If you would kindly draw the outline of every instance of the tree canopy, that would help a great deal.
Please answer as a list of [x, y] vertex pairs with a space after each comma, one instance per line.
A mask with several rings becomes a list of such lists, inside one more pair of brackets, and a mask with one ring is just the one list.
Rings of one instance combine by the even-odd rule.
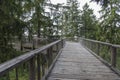
[[[19, 54], [12, 54], [16, 51], [13, 47], [12, 43], [14, 42], [14, 38], [17, 38], [20, 42], [22, 47], [23, 42], [26, 35], [29, 39], [29, 41], [33, 40], [34, 36], [38, 35], [36, 36], [39, 38], [45, 38], [49, 40], [53, 38], [52, 37], [56, 36], [63, 37], [82, 37], [99, 40], [108, 42], [113, 43], [120, 44], [120, 29], [119, 31], [120, 23], [120, 0], [90, 0], [99, 3], [102, 7], [101, 11], [100, 12], [101, 16], [98, 20], [96, 17], [93, 10], [90, 8], [88, 4], [85, 4], [82, 9], [79, 8], [80, 4], [77, 0], [67, 0], [67, 4], [66, 5], [60, 4], [52, 4], [50, 0], [7, 0], [9, 1], [4, 0], [0, 0], [0, 55], [5, 56], [3, 57], [10, 56], [6, 58], [9, 59]], [[49, 11], [46, 10], [46, 7], [48, 7]], [[2, 62], [5, 60], [1, 60], [0, 62]]]

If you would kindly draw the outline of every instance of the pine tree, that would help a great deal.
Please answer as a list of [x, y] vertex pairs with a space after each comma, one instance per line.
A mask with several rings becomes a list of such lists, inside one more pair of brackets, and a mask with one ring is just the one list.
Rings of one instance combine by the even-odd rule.
[[82, 16], [81, 20], [82, 20], [81, 34], [83, 36], [86, 38], [88, 38], [95, 39], [96, 37], [95, 38], [96, 27], [97, 21], [95, 15], [93, 14], [93, 10], [88, 7], [90, 6], [86, 3], [83, 7]]
[[65, 14], [64, 15], [65, 19], [64, 17], [65, 21], [66, 22], [62, 24], [67, 24], [63, 27], [66, 28], [64, 30], [65, 36], [72, 37], [79, 36], [79, 30], [80, 32], [79, 28], [80, 30], [79, 26], [80, 28], [80, 10], [77, 8], [79, 8], [79, 4], [77, 0], [68, 0], [67, 3], [68, 8], [64, 11]]
[[101, 24], [102, 29], [104, 36], [103, 35], [104, 38], [103, 39], [108, 42], [113, 43], [118, 43], [119, 42], [118, 38], [120, 38], [119, 33], [119, 29], [120, 23], [119, 25], [120, 19], [120, 15], [119, 14], [120, 8], [119, 10], [120, 2], [119, 0], [110, 0], [109, 5], [106, 7], [103, 6], [101, 11], [100, 11], [102, 14], [101, 21], [102, 19]]

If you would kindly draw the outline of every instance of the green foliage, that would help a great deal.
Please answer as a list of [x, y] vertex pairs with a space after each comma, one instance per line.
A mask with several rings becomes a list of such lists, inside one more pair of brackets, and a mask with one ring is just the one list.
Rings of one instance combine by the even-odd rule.
[[63, 27], [64, 25], [63, 30], [64, 36], [69, 37], [79, 36], [80, 32], [80, 27], [79, 29], [80, 25], [80, 10], [77, 8], [79, 8], [79, 4], [77, 0], [68, 0], [67, 4], [68, 8], [64, 9], [63, 12], [63, 21], [64, 19], [63, 23]]
[[[88, 5], [86, 5], [83, 7], [83, 11], [81, 12], [83, 12], [82, 16], [83, 26], [85, 26], [81, 28], [81, 35], [83, 35], [87, 38], [96, 39], [98, 40], [107, 42], [116, 44], [120, 44], [120, 35], [119, 37], [120, 31], [119, 29], [120, 25], [120, 13], [119, 15], [120, 10], [119, 5], [120, 7], [120, 0], [109, 0], [111, 1], [105, 0], [93, 0], [91, 1], [96, 1], [101, 3], [102, 4], [102, 8], [100, 12], [101, 16], [98, 21], [95, 18], [93, 14], [93, 12], [91, 9], [90, 10]], [[104, 4], [106, 5], [103, 5]]]
[[103, 6], [108, 6], [109, 2], [109, 0], [92, 0], [90, 1], [95, 1], [96, 2]]
[[119, 41], [118, 39], [120, 38], [119, 33], [119, 29], [120, 23], [119, 24], [120, 20], [119, 10], [120, 12], [119, 5], [120, 1], [118, 0], [111, 0], [108, 6], [106, 7], [103, 6], [102, 10], [100, 11], [102, 14], [101, 18], [99, 19], [101, 19], [101, 23], [100, 23], [102, 30], [102, 31], [104, 35], [103, 34], [104, 38], [104, 42], [105, 41], [112, 43], [117, 43], [118, 45]]
[[98, 23], [94, 14], [93, 15], [93, 10], [88, 7], [90, 6], [86, 3], [83, 7], [82, 15], [81, 16], [82, 22], [81, 33], [82, 31], [81, 36], [84, 36], [86, 38], [96, 39], [96, 31], [98, 28], [97, 27], [97, 23]]
[[[51, 17], [45, 16], [44, 8], [45, 8], [44, 4], [48, 1], [44, 0], [13, 0], [7, 0], [9, 1], [4, 0], [0, 0], [0, 53], [1, 59], [0, 57], [0, 62], [5, 62], [3, 61], [8, 60], [16, 56], [18, 56], [19, 52], [16, 51], [13, 47], [12, 43], [14, 42], [13, 39], [15, 38], [19, 38], [17, 39], [21, 41], [21, 47], [23, 43], [22, 39], [23, 39], [25, 35], [24, 33], [27, 32], [28, 34], [29, 40], [32, 40], [34, 34], [37, 34], [39, 38], [41, 35], [48, 36], [49, 34], [47, 28], [51, 27], [52, 23]], [[41, 31], [41, 29], [44, 29], [44, 32]]]
[[[120, 44], [120, 29], [119, 31], [120, 23], [120, 7], [119, 9], [120, 4], [120, 0], [93, 0], [91, 1], [96, 1], [101, 3], [102, 5], [102, 9], [100, 12], [102, 16], [101, 17], [99, 20], [97, 20], [94, 14], [92, 9], [90, 9], [88, 4], [85, 4], [83, 8], [83, 10], [79, 10], [79, 4], [77, 0], [68, 0], [66, 6], [64, 6], [61, 4], [54, 5], [52, 4], [49, 5], [50, 9], [51, 12], [45, 12], [45, 8], [48, 1], [49, 0], [11, 0], [5, 1], [7, 0], [0, 0], [0, 55], [6, 57], [7, 55], [7, 59], [9, 59], [15, 57], [15, 56], [20, 53], [13, 49], [13, 44], [12, 46], [13, 40], [16, 36], [20, 41], [22, 46], [23, 42], [22, 40], [24, 37], [26, 32], [28, 33], [29, 41], [33, 40], [33, 35], [37, 35], [37, 37], [42, 38], [46, 38], [50, 39], [55, 37], [52, 36], [57, 36], [57, 39], [60, 38], [60, 35], [67, 37], [75, 37], [75, 36], [79, 37], [79, 36], [87, 38], [95, 39], [112, 43]], [[1, 62], [5, 61], [1, 56]]]
[[13, 0], [9, 1], [2, 0], [0, 3], [0, 56], [1, 56], [0, 60], [1, 58], [0, 62], [6, 61], [5, 60], [5, 59], [7, 60], [11, 58], [17, 54], [12, 54], [14, 53], [18, 53], [13, 49], [12, 48], [12, 40], [14, 36], [20, 36], [22, 32], [25, 25], [25, 24], [20, 18], [20, 17], [22, 14], [22, 6], [20, 1]]
[[6, 61], [11, 59], [12, 58], [22, 55], [22, 52], [21, 51], [17, 51], [14, 49], [9, 47], [3, 46], [5, 47], [0, 47], [1, 51], [0, 49], [0, 63], [2, 63]]

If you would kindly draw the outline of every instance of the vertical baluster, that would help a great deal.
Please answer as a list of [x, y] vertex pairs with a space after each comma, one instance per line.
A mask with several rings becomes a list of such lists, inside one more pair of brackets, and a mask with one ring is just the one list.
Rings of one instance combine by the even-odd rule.
[[86, 45], [86, 41], [84, 39], [83, 44], [85, 47]]
[[20, 45], [20, 50], [23, 51], [23, 40], [21, 40]]
[[40, 80], [41, 80], [41, 73], [40, 60], [40, 55], [38, 53], [37, 58], [37, 74], [38, 72], [37, 76], [38, 74], [37, 79]]
[[58, 42], [56, 45], [56, 51], [58, 54]]
[[63, 48], [63, 43], [64, 45], [63, 40], [63, 38], [61, 41], [61, 48]]
[[45, 59], [45, 55], [44, 52], [41, 56], [42, 69], [42, 76], [44, 76], [45, 72], [45, 61], [46, 63]]
[[35, 47], [35, 40], [33, 38], [32, 44], [32, 48], [34, 51]]
[[61, 45], [60, 49], [63, 48], [63, 40], [60, 41]]
[[93, 45], [91, 41], [90, 44], [90, 49], [92, 50]]
[[60, 41], [58, 44], [58, 53], [60, 49]]
[[86, 45], [86, 41], [84, 39], [83, 44], [85, 47]]
[[86, 44], [85, 44], [87, 48], [91, 49], [90, 48], [90, 42], [86, 40]]
[[31, 80], [35, 80], [35, 58], [31, 58], [29, 64], [29, 69], [30, 73], [29, 78]]
[[53, 59], [54, 58], [53, 53], [53, 47], [51, 45], [50, 50], [51, 60], [51, 64]]
[[116, 57], [117, 55], [116, 51], [116, 47], [112, 46], [112, 50], [111, 61], [111, 65], [114, 67], [116, 67]]
[[48, 68], [51, 64], [51, 58], [50, 49], [47, 49], [48, 61]]
[[16, 80], [18, 80], [18, 70], [19, 69], [15, 68], [16, 76]]
[[99, 55], [100, 51], [100, 45], [101, 44], [97, 43], [97, 55]]
[[88, 41], [89, 45], [89, 49], [91, 49], [91, 42]]
[[6, 80], [10, 80], [10, 76], [9, 72], [4, 76], [6, 76]]
[[62, 49], [64, 47], [65, 43], [64, 39], [62, 39]]

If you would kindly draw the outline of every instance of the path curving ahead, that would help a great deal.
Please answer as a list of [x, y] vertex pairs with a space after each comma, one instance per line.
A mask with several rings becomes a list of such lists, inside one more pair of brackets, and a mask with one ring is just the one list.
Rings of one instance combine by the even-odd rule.
[[89, 52], [81, 45], [79, 43], [71, 42], [66, 42], [66, 45], [63, 50], [54, 67], [48, 78], [48, 80], [120, 80], [120, 77], [111, 70], [101, 62], [94, 56]]

